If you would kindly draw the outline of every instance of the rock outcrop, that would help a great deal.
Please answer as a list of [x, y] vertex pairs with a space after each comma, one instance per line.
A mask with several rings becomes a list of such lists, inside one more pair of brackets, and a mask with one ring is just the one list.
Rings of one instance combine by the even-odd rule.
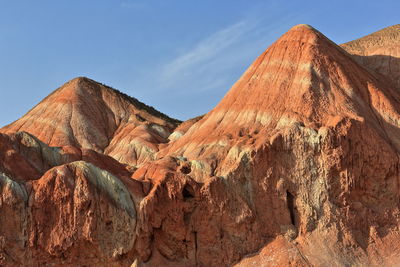
[[394, 266], [400, 259], [399, 201], [400, 197], [400, 97], [396, 82], [400, 71], [390, 64], [390, 68], [381, 68], [384, 61], [368, 61], [375, 48], [397, 59], [399, 47], [399, 28], [395, 26], [339, 47], [310, 25], [299, 25], [292, 28], [267, 49], [249, 68], [214, 109], [204, 115], [181, 124], [114, 90], [85, 78], [75, 79], [56, 91], [19, 120], [1, 130], [0, 139], [0, 213], [6, 215], [0, 217], [0, 264], [30, 266], [62, 265], [67, 266], [364, 266]]

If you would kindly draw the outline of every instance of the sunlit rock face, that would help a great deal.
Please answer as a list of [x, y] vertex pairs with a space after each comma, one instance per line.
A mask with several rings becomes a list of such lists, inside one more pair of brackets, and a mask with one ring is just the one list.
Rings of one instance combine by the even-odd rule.
[[[85, 78], [78, 78], [61, 87], [22, 118], [1, 130], [0, 139], [0, 212], [7, 216], [0, 218], [0, 265], [36, 265], [145, 266], [393, 266], [400, 261], [399, 202], [400, 96], [395, 85], [396, 68], [384, 69], [362, 59], [375, 44], [395, 58], [399, 43], [399, 28], [395, 26], [339, 47], [311, 26], [299, 25], [292, 28], [267, 49], [247, 70], [215, 108], [206, 114], [181, 124], [107, 87]], [[59, 116], [50, 116], [56, 109]], [[54, 119], [52, 124], [45, 121], [50, 118]]]
[[[135, 166], [147, 160], [153, 159], [153, 154], [158, 151], [158, 145], [167, 142], [168, 136], [180, 121], [172, 119], [150, 107], [111, 88], [84, 77], [79, 77], [68, 82], [47, 97], [20, 119], [0, 130], [5, 133], [24, 131], [29, 133], [51, 146], [71, 146], [90, 149], [110, 155], [124, 163]], [[131, 156], [122, 156], [127, 154]]]

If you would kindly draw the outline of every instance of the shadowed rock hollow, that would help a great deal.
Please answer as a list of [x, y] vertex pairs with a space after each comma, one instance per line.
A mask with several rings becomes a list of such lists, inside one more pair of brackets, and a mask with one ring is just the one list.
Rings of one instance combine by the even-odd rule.
[[[1, 129], [0, 140], [0, 212], [5, 215], [0, 218], [0, 264], [32, 266], [40, 265], [155, 266], [309, 266], [395, 265], [399, 260], [399, 201], [400, 97], [396, 83], [399, 70], [391, 63], [389, 68], [382, 68], [388, 57], [398, 60], [399, 42], [399, 28], [394, 26], [358, 40], [339, 46], [309, 25], [299, 25], [292, 28], [267, 49], [247, 70], [215, 108], [206, 114], [182, 124], [112, 89], [85, 78], [74, 79], [53, 93], [19, 120]], [[368, 60], [377, 48], [384, 57]]]

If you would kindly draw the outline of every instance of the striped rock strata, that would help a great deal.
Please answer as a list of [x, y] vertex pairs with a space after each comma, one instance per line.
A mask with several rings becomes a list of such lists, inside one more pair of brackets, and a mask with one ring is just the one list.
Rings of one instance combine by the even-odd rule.
[[179, 122], [134, 99], [127, 96], [111, 88], [84, 77], [79, 77], [68, 82], [47, 97], [20, 119], [4, 127], [1, 131], [5, 133], [12, 133], [22, 131], [30, 133], [51, 146], [72, 146], [95, 150], [111, 156], [123, 163], [135, 166], [147, 160], [153, 159], [153, 154], [158, 151], [158, 145], [166, 142], [169, 135]]
[[5, 215], [0, 218], [0, 264], [34, 266], [58, 265], [135, 266], [391, 266], [399, 262], [399, 206], [400, 96], [396, 86], [396, 68], [384, 68], [363, 58], [376, 42], [382, 51], [396, 59], [398, 46], [398, 28], [393, 27], [361, 40], [340, 47], [309, 25], [299, 25], [292, 28], [267, 49], [249, 68], [215, 108], [206, 114], [177, 126], [178, 122], [89, 79], [79, 77], [60, 88], [19, 120], [1, 130], [0, 139], [0, 213]]

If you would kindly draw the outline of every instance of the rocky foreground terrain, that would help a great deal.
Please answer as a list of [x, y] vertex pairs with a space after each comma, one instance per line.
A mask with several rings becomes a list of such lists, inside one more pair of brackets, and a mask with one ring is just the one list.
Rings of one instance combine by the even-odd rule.
[[20, 119], [0, 130], [0, 266], [397, 266], [400, 262], [400, 25], [392, 26], [357, 40], [338, 46], [311, 26], [299, 25], [292, 28], [267, 49], [248, 69], [215, 108], [203, 116], [181, 123], [118, 91], [86, 78], [73, 79], [52, 93]]

